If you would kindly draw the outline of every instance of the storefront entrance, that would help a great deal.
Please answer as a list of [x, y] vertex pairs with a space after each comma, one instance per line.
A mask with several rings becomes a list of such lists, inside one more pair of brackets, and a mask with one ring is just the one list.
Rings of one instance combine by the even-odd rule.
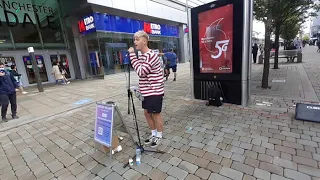
[[[73, 66], [69, 51], [63, 50], [35, 50], [35, 54], [37, 65], [39, 69], [41, 79], [44, 84], [51, 83], [55, 82], [55, 80], [51, 73], [52, 73], [52, 63], [55, 62], [61, 61], [63, 65], [67, 72], [66, 77], [69, 79], [73, 79], [75, 78]], [[0, 54], [0, 61], [4, 63], [6, 67], [6, 69], [11, 70], [11, 65], [16, 65], [17, 67], [18, 73], [22, 74], [21, 79], [23, 86], [31, 86], [36, 84], [35, 74], [33, 69], [31, 59], [29, 55], [26, 51], [2, 51]]]

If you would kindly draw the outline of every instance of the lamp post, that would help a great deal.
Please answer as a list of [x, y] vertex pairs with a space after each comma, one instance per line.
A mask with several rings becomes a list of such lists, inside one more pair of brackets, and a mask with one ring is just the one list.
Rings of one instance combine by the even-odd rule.
[[39, 92], [44, 92], [41, 79], [39, 71], [37, 64], [37, 61], [35, 57], [34, 49], [33, 47], [29, 47], [28, 50], [29, 56], [30, 54], [30, 59], [32, 63], [32, 65], [34, 72], [37, 84], [37, 85]]
[[192, 32], [191, 25], [191, 21], [189, 15], [190, 15], [189, 10], [188, 0], [186, 0], [186, 4], [187, 20], [188, 33], [187, 36], [188, 56], [190, 64], [190, 81], [191, 98], [194, 99], [194, 82], [193, 65], [192, 49], [191, 46], [192, 42], [191, 41]]

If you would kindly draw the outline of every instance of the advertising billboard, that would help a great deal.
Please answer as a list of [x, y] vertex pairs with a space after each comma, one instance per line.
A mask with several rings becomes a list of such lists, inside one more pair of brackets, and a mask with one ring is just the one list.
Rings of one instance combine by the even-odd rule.
[[224, 102], [241, 105], [242, 99], [242, 83], [243, 46], [244, 18], [244, 3], [248, 0], [217, 0], [191, 9], [191, 34], [190, 38], [192, 39], [193, 81], [194, 97], [197, 99], [208, 100], [209, 90], [214, 84], [219, 84], [220, 88], [224, 95]]
[[199, 40], [200, 66], [200, 73], [232, 73], [233, 69], [233, 61], [232, 63], [233, 57], [233, 3], [228, 5], [224, 6], [207, 11], [199, 13], [198, 16]]

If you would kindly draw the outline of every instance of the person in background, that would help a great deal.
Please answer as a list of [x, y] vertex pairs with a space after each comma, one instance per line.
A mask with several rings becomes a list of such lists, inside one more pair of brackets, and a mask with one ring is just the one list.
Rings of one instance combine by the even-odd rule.
[[58, 60], [58, 64], [57, 64], [62, 75], [64, 78], [64, 82], [65, 80], [66, 84], [70, 84], [70, 81], [66, 78], [65, 74], [66, 76], [67, 72], [65, 68], [64, 67], [63, 63], [59, 58]]
[[26, 94], [29, 92], [24, 91], [21, 79], [21, 73], [20, 75], [17, 71], [16, 65], [11, 65], [11, 72], [17, 81], [19, 85], [19, 88], [22, 94]]
[[299, 38], [298, 36], [294, 41], [294, 47], [295, 45], [296, 49], [301, 50], [302, 48], [302, 43], [300, 39]]
[[174, 52], [172, 48], [170, 51], [171, 52], [161, 53], [161, 55], [163, 55], [165, 57], [166, 61], [166, 69], [165, 71], [166, 75], [166, 79], [167, 81], [170, 74], [170, 70], [171, 68], [174, 74], [174, 78], [173, 81], [176, 81], [177, 75], [177, 66], [178, 60], [177, 56]]
[[318, 49], [317, 52], [320, 52], [320, 41], [317, 41], [317, 45]]
[[54, 62], [53, 64], [52, 71], [52, 76], [53, 74], [56, 80], [56, 85], [58, 85], [60, 79], [61, 82], [62, 81], [63, 84], [66, 85], [66, 82], [64, 77], [61, 72], [57, 63], [58, 62]]
[[160, 60], [158, 55], [148, 47], [149, 35], [143, 31], [139, 31], [134, 34], [134, 43], [137, 50], [141, 52], [141, 55], [138, 56], [138, 59], [134, 52], [134, 48], [132, 46], [127, 50], [130, 54], [130, 58], [132, 66], [136, 72], [139, 77], [139, 90], [143, 98], [142, 105], [147, 122], [151, 130], [151, 135], [147, 137], [144, 142], [147, 146], [149, 143], [151, 148], [155, 148], [160, 145], [162, 140], [163, 124], [163, 118], [161, 114], [164, 92], [164, 87], [163, 72], [161, 66]]
[[6, 122], [8, 121], [6, 116], [9, 103], [9, 101], [11, 105], [12, 119], [16, 119], [20, 118], [17, 116], [17, 105], [16, 92], [18, 91], [19, 85], [15, 78], [14, 78], [13, 74], [4, 69], [6, 68], [5, 67], [3, 63], [0, 63], [0, 99], [2, 107], [1, 108], [1, 112], [2, 120]]
[[254, 63], [256, 63], [257, 59], [257, 56], [259, 48], [257, 44], [256, 42], [252, 48], [253, 58]]

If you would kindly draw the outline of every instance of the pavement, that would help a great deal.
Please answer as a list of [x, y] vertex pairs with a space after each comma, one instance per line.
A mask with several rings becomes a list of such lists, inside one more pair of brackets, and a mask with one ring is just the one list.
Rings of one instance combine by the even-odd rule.
[[[152, 153], [143, 154], [142, 165], [124, 168], [122, 167], [135, 152], [135, 146], [128, 134], [118, 133], [125, 138], [120, 143], [124, 149], [113, 156], [113, 160], [109, 161], [108, 155], [102, 152], [100, 147], [93, 139], [94, 131], [95, 101], [113, 101], [117, 103], [125, 123], [129, 127], [129, 131], [134, 135], [134, 124], [132, 115], [127, 114], [126, 84], [124, 74], [109, 75], [103, 80], [90, 80], [74, 82], [68, 86], [47, 87], [45, 93], [36, 93], [29, 90], [30, 94], [19, 97], [19, 104], [22, 98], [30, 98], [29, 101], [37, 101], [42, 104], [41, 98], [50, 98], [51, 102], [62, 101], [57, 107], [50, 106], [47, 114], [36, 116], [39, 118], [27, 118], [24, 122], [20, 120], [1, 124], [0, 135], [0, 179], [67, 179], [87, 179], [128, 180], [163, 179], [170, 180], [177, 179], [198, 180], [202, 179], [217, 180], [320, 180], [320, 124], [316, 123], [299, 121], [294, 119], [294, 102], [306, 102], [317, 103], [318, 99], [312, 99], [315, 93], [319, 99], [319, 86], [317, 79], [320, 62], [317, 53], [313, 52], [313, 47], [307, 47], [304, 51], [304, 64], [281, 64], [279, 69], [270, 74], [270, 81], [276, 77], [287, 82], [277, 84], [278, 92], [273, 89], [267, 90], [258, 90], [257, 86], [262, 65], [254, 65], [252, 72], [253, 84], [251, 89], [253, 102], [252, 106], [247, 108], [235, 105], [225, 104], [221, 107], [207, 107], [203, 101], [190, 99], [190, 80], [188, 64], [179, 64], [178, 82], [172, 82], [171, 78], [165, 85], [166, 92], [163, 113], [166, 123], [164, 127], [164, 139], [158, 149], [165, 152], [164, 154]], [[140, 103], [135, 97], [134, 101], [137, 107], [137, 118], [139, 122], [140, 132], [143, 136], [149, 133]], [[73, 103], [86, 98], [93, 99], [82, 104], [77, 105]], [[300, 75], [299, 83], [292, 82], [291, 75], [298, 79], [298, 71]], [[133, 84], [137, 84], [137, 77], [132, 73]], [[299, 87], [299, 94], [296, 89], [291, 89], [286, 86], [294, 88]], [[259, 101], [267, 106], [257, 105]], [[39, 111], [43, 111], [41, 105], [38, 105]]]

